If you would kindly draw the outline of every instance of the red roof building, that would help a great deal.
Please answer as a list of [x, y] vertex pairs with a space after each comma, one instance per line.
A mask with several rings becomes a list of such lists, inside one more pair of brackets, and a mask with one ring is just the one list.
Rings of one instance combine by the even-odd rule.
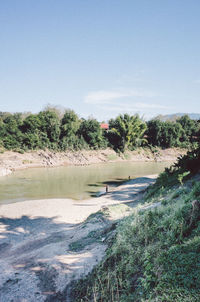
[[100, 126], [101, 130], [102, 129], [108, 130], [109, 129], [109, 125], [106, 123], [101, 123]]

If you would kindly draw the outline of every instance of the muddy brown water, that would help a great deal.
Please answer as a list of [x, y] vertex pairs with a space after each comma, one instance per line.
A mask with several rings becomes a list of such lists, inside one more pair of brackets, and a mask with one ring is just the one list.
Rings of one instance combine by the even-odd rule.
[[119, 162], [117, 163], [112, 163], [98, 164], [87, 166], [71, 166], [48, 168], [35, 168], [17, 171], [10, 175], [0, 178], [0, 204], [35, 199], [58, 198], [69, 198], [77, 200], [83, 200], [97, 195], [106, 190], [106, 185], [108, 185], [109, 190], [127, 180], [146, 175], [161, 173], [164, 169], [172, 164], [168, 162]]

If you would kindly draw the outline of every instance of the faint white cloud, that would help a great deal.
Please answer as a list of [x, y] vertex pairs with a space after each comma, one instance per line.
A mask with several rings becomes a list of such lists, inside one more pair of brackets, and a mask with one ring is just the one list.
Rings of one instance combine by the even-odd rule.
[[148, 98], [153, 97], [156, 95], [155, 94], [151, 92], [147, 92], [136, 90], [99, 90], [101, 91], [96, 91], [90, 92], [85, 96], [84, 101], [85, 103], [92, 104], [109, 104], [113, 103], [114, 100], [122, 98], [137, 97], [146, 97]]
[[171, 107], [166, 106], [158, 104], [141, 103], [135, 103], [134, 106], [135, 104], [135, 108], [142, 109], [171, 109]]
[[158, 104], [138, 103], [132, 103], [132, 104], [125, 102], [114, 105], [110, 105], [112, 104], [107, 105], [103, 104], [99, 106], [102, 109], [108, 111], [122, 113], [128, 112], [127, 113], [144, 111], [149, 110], [147, 111], [156, 110], [168, 110], [173, 108], [162, 105]]
[[167, 106], [162, 104], [159, 99], [164, 97], [153, 92], [142, 89], [118, 88], [119, 89], [107, 90], [102, 90], [92, 91], [87, 94], [84, 99], [84, 103], [90, 105], [90, 109], [94, 110], [98, 120], [101, 116], [105, 117], [102, 120], [108, 119], [117, 115], [127, 113], [132, 115], [136, 113], [147, 118], [165, 112], [165, 113], [173, 110], [173, 107]]
[[85, 103], [92, 104], [109, 104], [112, 100], [120, 98], [130, 96], [126, 94], [128, 93], [124, 93], [115, 91], [93, 91], [95, 92], [91, 92], [86, 95], [85, 100], [84, 98]]

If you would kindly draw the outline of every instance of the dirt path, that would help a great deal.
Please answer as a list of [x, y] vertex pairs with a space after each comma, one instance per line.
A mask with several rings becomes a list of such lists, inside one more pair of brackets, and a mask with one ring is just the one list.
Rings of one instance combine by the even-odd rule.
[[[125, 203], [129, 205], [133, 206], [135, 201], [140, 197], [142, 191], [150, 184], [155, 181], [155, 176], [149, 176], [132, 180], [119, 187], [112, 192], [98, 198], [91, 199], [83, 202], [79, 202], [67, 199], [60, 199], [40, 200], [20, 202], [14, 204], [2, 205], [0, 208], [0, 302], [47, 302], [53, 301], [57, 302], [70, 301], [69, 285], [72, 281], [77, 279], [91, 271], [93, 267], [101, 260], [105, 253], [106, 247], [106, 237], [116, 219], [126, 214], [124, 213], [118, 213], [114, 215], [106, 216], [100, 212], [96, 214], [91, 214], [101, 210], [105, 212], [109, 205]], [[90, 215], [86, 222], [85, 220]]]

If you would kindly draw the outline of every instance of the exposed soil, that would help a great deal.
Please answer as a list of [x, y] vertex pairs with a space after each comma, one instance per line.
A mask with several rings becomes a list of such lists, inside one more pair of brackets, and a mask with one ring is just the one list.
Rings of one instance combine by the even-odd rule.
[[129, 151], [124, 154], [119, 155], [115, 151], [111, 149], [99, 150], [86, 150], [73, 152], [69, 151], [64, 152], [42, 151], [44, 150], [27, 152], [23, 154], [17, 153], [18, 152], [7, 151], [1, 154], [0, 155], [0, 177], [11, 173], [16, 170], [28, 168], [33, 167], [50, 167], [68, 165], [88, 165], [96, 163], [109, 162], [122, 161], [126, 160], [133, 161], [175, 161], [177, 157], [181, 155], [186, 153], [186, 150], [174, 148], [172, 149], [164, 149], [166, 150], [159, 149], [154, 152], [147, 148], [140, 148], [134, 151]]
[[[115, 226], [117, 219], [123, 217], [129, 213], [132, 208], [136, 206], [145, 188], [154, 182], [156, 176], [148, 176], [129, 181], [110, 192], [98, 198], [94, 198], [83, 202], [79, 202], [67, 199], [34, 200], [2, 205], [0, 209], [0, 297], [0, 302], [57, 302], [70, 301], [70, 286], [71, 282], [87, 274], [104, 257], [107, 244], [107, 238]], [[116, 205], [115, 211], [108, 211], [112, 205]], [[119, 206], [124, 208], [121, 212]]]

